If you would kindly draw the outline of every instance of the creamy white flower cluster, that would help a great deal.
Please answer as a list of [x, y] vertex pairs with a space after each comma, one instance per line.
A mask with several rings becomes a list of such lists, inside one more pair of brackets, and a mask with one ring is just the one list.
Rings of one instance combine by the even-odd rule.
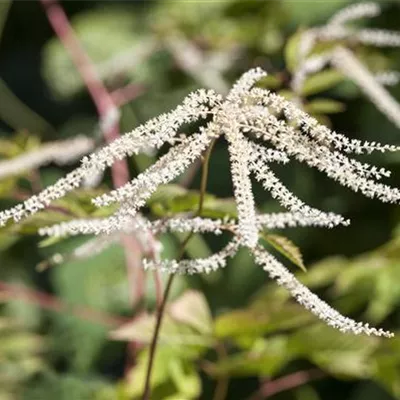
[[[208, 273], [225, 266], [228, 258], [234, 256], [241, 242], [240, 235], [242, 227], [232, 220], [213, 219], [198, 217], [191, 218], [187, 216], [169, 218], [164, 220], [157, 220], [150, 223], [150, 228], [154, 235], [170, 231], [176, 232], [211, 233], [218, 235], [225, 231], [235, 234], [233, 239], [219, 252], [207, 258], [177, 261], [175, 260], [164, 260], [157, 262], [150, 260], [145, 260], [144, 265], [146, 269], [159, 269], [171, 273], [191, 274], [198, 273]], [[267, 228], [271, 229], [300, 226], [313, 226], [315, 222], [319, 223], [320, 219], [305, 219], [303, 215], [298, 215], [291, 213], [273, 213], [269, 214], [261, 214], [256, 216], [256, 228], [261, 229]]]
[[351, 5], [341, 10], [332, 16], [330, 20], [323, 26], [313, 28], [307, 31], [307, 36], [302, 39], [300, 48], [302, 51], [301, 56], [305, 56], [318, 41], [332, 41], [345, 39], [351, 41], [379, 47], [400, 47], [400, 32], [373, 28], [353, 28], [348, 24], [358, 19], [375, 17], [380, 14], [381, 10], [379, 3], [369, 2]]
[[[259, 230], [298, 226], [315, 226], [330, 227], [349, 224], [342, 216], [312, 208], [291, 193], [272, 171], [271, 164], [277, 162], [285, 164], [292, 158], [319, 170], [350, 189], [387, 202], [399, 202], [400, 191], [376, 181], [389, 175], [389, 171], [353, 159], [345, 154], [396, 151], [398, 147], [352, 140], [327, 128], [280, 95], [252, 86], [267, 74], [258, 67], [245, 73], [236, 83], [225, 99], [211, 91], [199, 91], [187, 97], [183, 103], [171, 112], [149, 122], [82, 160], [82, 165], [52, 186], [18, 206], [0, 213], [0, 224], [4, 225], [10, 217], [18, 220], [36, 212], [79, 185], [84, 177], [102, 171], [116, 161], [149, 147], [159, 148], [165, 143], [171, 144], [170, 149], [151, 166], [125, 185], [93, 199], [94, 204], [100, 207], [118, 202], [119, 207], [115, 213], [105, 218], [78, 219], [41, 229], [39, 234], [55, 236], [86, 234], [104, 235], [133, 234], [137, 237], [162, 233], [170, 230], [182, 232], [230, 232], [234, 237], [224, 249], [208, 258], [200, 260], [148, 260], [144, 262], [146, 268], [156, 268], [176, 273], [188, 273], [209, 272], [226, 265], [226, 260], [235, 254], [239, 246], [246, 246], [255, 256], [257, 261], [302, 304], [330, 324], [344, 331], [381, 335], [389, 334], [352, 321], [337, 313], [311, 293], [258, 245]], [[226, 139], [230, 158], [233, 188], [238, 214], [237, 221], [204, 219], [200, 217], [192, 218], [188, 214], [158, 221], [149, 221], [141, 217], [138, 211], [159, 186], [173, 180], [201, 155], [219, 136]], [[264, 215], [257, 212], [252, 190], [252, 174], [288, 212]], [[178, 129], [182, 124], [192, 122], [199, 118], [209, 117], [208, 121], [198, 132], [188, 136], [178, 136]], [[104, 245], [114, 240], [104, 240]]]
[[400, 72], [398, 71], [383, 71], [374, 75], [377, 82], [381, 83], [381, 84], [389, 86], [393, 86], [399, 83], [400, 81]]
[[[359, 87], [375, 106], [393, 122], [396, 126], [400, 127], [400, 105], [379, 82], [379, 75], [378, 79], [362, 64], [352, 52], [342, 47], [338, 47], [334, 52], [332, 58], [333, 65], [346, 76], [356, 83]], [[383, 78], [388, 78], [395, 79], [397, 76], [392, 73], [391, 75], [383, 75]]]
[[[381, 329], [377, 329], [368, 325], [351, 319], [342, 315], [313, 293], [305, 286], [283, 265], [262, 246], [258, 245], [250, 250], [257, 264], [261, 265], [265, 271], [292, 295], [304, 307], [329, 325], [343, 332], [349, 332], [355, 334], [363, 334], [379, 336], [392, 337], [392, 333]], [[228, 259], [234, 256], [239, 246], [240, 240], [235, 235], [232, 240], [221, 250], [207, 258], [176, 261], [177, 260], [164, 260], [156, 262], [152, 260], [144, 259], [144, 268], [152, 270], [158, 270], [170, 273], [190, 274], [201, 273], [209, 273], [226, 266]], [[192, 219], [179, 218], [164, 221], [163, 232], [167, 229], [182, 231], [193, 231], [197, 232], [214, 231], [220, 233], [222, 229], [232, 232], [239, 232], [241, 228], [232, 221], [228, 223], [221, 220], [211, 220], [197, 217]], [[296, 215], [289, 213], [274, 214], [259, 216], [258, 223], [273, 229], [288, 226], [297, 226], [314, 225], [311, 220], [306, 223], [303, 218], [298, 219]]]
[[342, 25], [349, 22], [359, 19], [364, 18], [369, 18], [377, 16], [380, 14], [381, 10], [378, 4], [373, 2], [366, 2], [362, 3], [359, 3], [348, 6], [334, 14], [329, 21], [327, 25]]
[[[400, 47], [400, 32], [377, 29], [352, 28], [345, 24], [357, 19], [376, 16], [381, 12], [378, 3], [358, 3], [345, 8], [333, 16], [326, 25], [307, 30], [301, 36], [298, 51], [299, 64], [293, 74], [291, 82], [291, 88], [299, 99], [306, 79], [309, 75], [319, 72], [329, 64], [331, 64], [352, 81], [357, 84], [360, 88], [377, 107], [383, 113], [400, 128], [400, 105], [382, 85], [395, 85], [399, 80], [399, 75], [396, 71], [373, 74], [359, 61], [350, 49], [343, 46], [356, 42], [379, 47]], [[318, 42], [334, 42], [338, 40], [342, 41], [341, 46], [334, 46], [323, 53], [313, 54], [313, 50]]]
[[329, 325], [343, 332], [349, 332], [353, 334], [363, 334], [388, 337], [393, 337], [393, 333], [381, 329], [377, 329], [361, 322], [357, 322], [349, 318], [342, 315], [313, 293], [309, 289], [296, 279], [296, 277], [282, 264], [262, 247], [259, 246], [252, 251], [257, 264], [262, 265], [264, 270], [268, 272], [269, 276], [277, 281], [277, 283], [289, 291], [290, 294], [304, 307]]
[[119, 138], [96, 152], [87, 157], [83, 158], [81, 166], [70, 173], [37, 195], [11, 209], [0, 212], [0, 226], [4, 225], [11, 218], [16, 222], [45, 208], [53, 201], [62, 197], [67, 193], [82, 185], [85, 180], [98, 174], [116, 161], [140, 152], [144, 149], [153, 148], [160, 148], [164, 143], [172, 141], [177, 134], [178, 129], [182, 124], [193, 122], [198, 119], [206, 117], [210, 107], [216, 106], [222, 97], [211, 91], [200, 90], [191, 94], [175, 109], [169, 113], [160, 115]]
[[80, 135], [71, 139], [70, 139], [47, 143], [36, 149], [13, 158], [0, 161], [0, 179], [2, 179], [10, 176], [14, 176], [52, 162], [61, 165], [72, 163], [78, 160], [84, 155], [93, 150], [94, 146], [94, 141], [86, 136]]
[[[103, 170], [115, 161], [149, 146], [159, 148], [165, 142], [174, 142], [179, 126], [183, 123], [190, 122], [199, 117], [212, 116], [211, 120], [195, 134], [183, 138], [154, 164], [130, 182], [92, 200], [99, 207], [120, 202], [120, 207], [115, 214], [105, 219], [89, 221], [85, 220], [71, 221], [46, 231], [51, 235], [98, 234], [125, 231], [125, 225], [129, 225], [139, 209], [160, 185], [168, 183], [180, 174], [203, 153], [213, 139], [224, 136], [228, 143], [234, 193], [237, 205], [239, 232], [242, 244], [251, 248], [256, 246], [258, 239], [257, 213], [252, 192], [251, 173], [289, 211], [314, 220], [315, 225], [333, 226], [347, 221], [338, 216], [334, 217], [306, 205], [283, 185], [270, 168], [272, 162], [287, 163], [291, 157], [323, 172], [343, 185], [371, 197], [376, 197], [388, 202], [397, 202], [400, 197], [399, 190], [377, 182], [381, 178], [389, 175], [389, 171], [375, 167], [348, 157], [343, 153], [359, 153], [377, 151], [396, 151], [397, 147], [348, 139], [320, 124], [313, 118], [279, 95], [252, 86], [266, 74], [259, 67], [244, 74], [237, 82], [224, 100], [212, 91], [199, 91], [187, 97], [185, 101], [173, 111], [151, 121], [118, 139], [102, 149], [83, 159], [82, 165], [52, 186], [18, 206], [0, 213], [0, 224], [4, 224], [10, 217], [18, 220], [43, 208], [53, 200], [61, 197], [68, 191], [80, 185], [83, 177]], [[249, 140], [254, 136], [261, 140], [267, 147]]]

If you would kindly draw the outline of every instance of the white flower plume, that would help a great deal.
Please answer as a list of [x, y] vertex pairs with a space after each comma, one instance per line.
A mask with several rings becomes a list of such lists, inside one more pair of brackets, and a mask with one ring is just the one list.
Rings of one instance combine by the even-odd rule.
[[200, 118], [206, 117], [210, 106], [214, 106], [222, 98], [211, 91], [200, 90], [191, 94], [175, 109], [169, 113], [160, 115], [119, 138], [103, 148], [87, 157], [83, 158], [81, 166], [70, 173], [37, 195], [11, 209], [0, 212], [0, 226], [5, 225], [8, 220], [12, 218], [16, 222], [45, 208], [53, 201], [62, 197], [67, 193], [82, 185], [84, 180], [103, 171], [117, 160], [139, 153], [145, 149], [154, 148], [159, 148], [165, 143], [173, 140], [177, 133], [178, 128], [183, 124], [192, 122]]
[[[376, 107], [384, 114], [398, 127], [400, 127], [400, 105], [380, 83], [376, 78], [357, 58], [352, 52], [342, 47], [338, 47], [334, 52], [332, 59], [333, 64], [346, 76], [356, 83], [359, 87]], [[391, 77], [393, 80], [393, 72]]]
[[[377, 336], [392, 337], [392, 333], [381, 329], [377, 329], [361, 322], [357, 322], [341, 314], [313, 293], [305, 286], [297, 280], [295, 276], [262, 246], [258, 245], [251, 250], [257, 264], [263, 267], [266, 272], [290, 293], [292, 297], [317, 317], [329, 325], [345, 333], [373, 335]], [[227, 265], [228, 259], [234, 256], [241, 242], [235, 234], [233, 239], [220, 251], [207, 258], [176, 261], [177, 260], [164, 260], [156, 261], [144, 259], [144, 268], [152, 270], [156, 269], [164, 272], [184, 274], [209, 273]], [[162, 230], [170, 230], [198, 232], [213, 231], [220, 233], [223, 229], [234, 233], [240, 231], [240, 227], [231, 221], [213, 220], [198, 217], [193, 219], [181, 218], [175, 218], [165, 221], [157, 221], [158, 227], [163, 226]], [[296, 215], [280, 213], [280, 214], [258, 216], [258, 224], [269, 224], [270, 228], [283, 227], [287, 224], [295, 226], [299, 223], [303, 226], [305, 220], [296, 221]]]
[[84, 155], [93, 150], [94, 146], [94, 141], [86, 136], [81, 135], [71, 139], [57, 141], [44, 144], [39, 148], [10, 159], [0, 161], [0, 179], [20, 174], [26, 171], [29, 171], [52, 162], [61, 165], [72, 163], [78, 160]]
[[[352, 190], [386, 202], [400, 202], [400, 191], [378, 181], [390, 175], [387, 170], [351, 158], [351, 154], [396, 151], [399, 147], [350, 139], [327, 128], [289, 101], [270, 91], [252, 87], [267, 74], [257, 67], [245, 73], [233, 87], [225, 99], [211, 91], [201, 90], [187, 97], [181, 105], [171, 112], [148, 122], [89, 156], [84, 158], [81, 165], [54, 185], [16, 207], [0, 212], [0, 225], [4, 225], [10, 217], [17, 221], [42, 209], [82, 183], [83, 179], [89, 175], [103, 171], [117, 160], [151, 147], [158, 149], [165, 143], [170, 143], [170, 149], [145, 171], [123, 186], [92, 200], [99, 207], [119, 202], [118, 210], [109, 217], [73, 220], [39, 230], [42, 235], [60, 236], [84, 234], [111, 235], [103, 241], [105, 246], [116, 234], [133, 234], [139, 238], [147, 234], [158, 234], [169, 230], [198, 232], [231, 233], [234, 237], [221, 251], [205, 259], [183, 260], [146, 260], [143, 265], [151, 270], [156, 268], [173, 273], [192, 273], [209, 272], [225, 266], [228, 258], [233, 256], [240, 246], [248, 247], [258, 262], [303, 305], [321, 319], [343, 331], [389, 336], [389, 333], [361, 324], [342, 316], [310, 292], [258, 244], [260, 230], [299, 226], [331, 227], [348, 224], [348, 220], [339, 215], [311, 207], [295, 196], [276, 176], [271, 167], [276, 162], [285, 164], [294, 159], [320, 171], [329, 177]], [[139, 210], [159, 186], [173, 180], [202, 155], [212, 142], [222, 136], [226, 139], [230, 158], [233, 190], [237, 208], [237, 221], [208, 219], [199, 217], [191, 218], [189, 214], [152, 222], [142, 218]], [[252, 192], [251, 176], [256, 178], [287, 211], [273, 214], [258, 214]], [[178, 127], [207, 116], [208, 120], [195, 134], [177, 137]]]
[[[300, 104], [301, 93], [307, 77], [324, 69], [327, 65], [331, 64], [346, 77], [354, 82], [367, 95], [371, 102], [397, 126], [400, 127], [400, 105], [382, 85], [393, 85], [399, 81], [398, 73], [381, 71], [374, 76], [357, 58], [351, 49], [355, 42], [370, 46], [383, 47], [400, 47], [400, 32], [377, 29], [353, 28], [348, 24], [353, 21], [362, 18], [374, 17], [380, 13], [380, 7], [378, 3], [367, 2], [351, 5], [339, 11], [325, 25], [307, 30], [301, 35], [298, 50], [299, 64], [293, 74], [290, 85]], [[321, 54], [315, 47], [318, 42], [332, 42], [333, 46]], [[339, 39], [341, 45], [335, 44]]]
[[269, 276], [277, 281], [277, 283], [289, 291], [290, 294], [304, 307], [326, 323], [342, 332], [349, 332], [357, 335], [362, 334], [373, 335], [378, 336], [393, 337], [393, 333], [371, 327], [367, 324], [361, 323], [344, 316], [320, 299], [305, 286], [298, 281], [292, 273], [262, 247], [257, 247], [252, 250], [256, 263], [262, 266], [264, 270], [268, 272]]
[[[244, 74], [233, 87], [224, 100], [213, 92], [201, 90], [187, 97], [181, 106], [169, 113], [153, 120], [129, 133], [102, 149], [83, 159], [82, 165], [57, 183], [13, 209], [0, 213], [0, 224], [11, 218], [18, 220], [43, 208], [52, 200], [61, 197], [68, 191], [80, 185], [82, 178], [88, 174], [103, 170], [117, 160], [151, 146], [158, 148], [167, 141], [173, 143], [178, 127], [183, 123], [192, 121], [199, 117], [211, 116], [211, 120], [195, 134], [181, 137], [157, 162], [124, 186], [93, 199], [96, 206], [104, 206], [117, 202], [121, 204], [120, 209], [107, 219], [73, 221], [40, 232], [54, 235], [88, 233], [99, 234], [125, 230], [124, 226], [128, 224], [159, 186], [171, 181], [180, 174], [203, 153], [213, 139], [224, 136], [228, 142], [233, 186], [237, 206], [240, 243], [253, 249], [257, 245], [259, 228], [255, 203], [252, 192], [251, 175], [252, 173], [281, 205], [300, 219], [312, 220], [314, 225], [329, 227], [349, 223], [340, 216], [322, 212], [305, 204], [287, 189], [274, 174], [270, 165], [274, 162], [286, 163], [293, 158], [321, 171], [344, 186], [370, 197], [375, 197], [386, 202], [399, 202], [400, 191], [378, 182], [383, 177], [389, 176], [390, 172], [348, 157], [345, 153], [358, 153], [380, 151], [395, 151], [398, 147], [349, 139], [323, 126], [295, 105], [277, 94], [252, 86], [267, 74], [257, 67]], [[263, 141], [268, 147], [250, 140], [254, 136]], [[279, 114], [290, 120], [289, 125]]]
[[373, 2], [365, 2], [351, 5], [339, 11], [329, 20], [327, 25], [341, 25], [358, 19], [378, 16], [381, 12], [380, 8], [378, 4]]

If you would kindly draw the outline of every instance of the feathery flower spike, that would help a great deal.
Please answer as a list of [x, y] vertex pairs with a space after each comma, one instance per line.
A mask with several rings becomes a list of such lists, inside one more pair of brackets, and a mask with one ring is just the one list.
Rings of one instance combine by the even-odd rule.
[[59, 165], [63, 165], [77, 161], [82, 156], [94, 149], [94, 142], [93, 140], [82, 135], [80, 135], [74, 138], [55, 142], [45, 143], [39, 148], [10, 159], [0, 161], [0, 179], [19, 174], [25, 171], [28, 171], [49, 163], [53, 162]]
[[371, 327], [367, 324], [355, 321], [342, 315], [326, 303], [320, 299], [305, 286], [298, 281], [292, 273], [270, 254], [266, 250], [261, 247], [256, 247], [252, 252], [258, 265], [262, 265], [264, 270], [268, 272], [269, 276], [277, 281], [277, 283], [287, 289], [292, 296], [304, 307], [326, 323], [342, 332], [349, 332], [357, 335], [362, 334], [389, 337], [393, 337], [393, 333]]
[[[146, 268], [163, 270], [174, 273], [190, 273], [209, 272], [226, 265], [226, 260], [235, 254], [240, 245], [249, 248], [259, 263], [304, 306], [329, 324], [343, 331], [390, 336], [387, 332], [372, 328], [344, 317], [320, 300], [301, 284], [280, 264], [258, 244], [259, 230], [298, 226], [319, 226], [330, 227], [349, 224], [342, 216], [312, 208], [291, 193], [272, 171], [271, 163], [287, 163], [293, 158], [321, 171], [344, 186], [387, 202], [400, 202], [400, 191], [376, 181], [388, 176], [391, 172], [356, 160], [345, 154], [379, 151], [396, 151], [398, 147], [349, 139], [320, 124], [293, 103], [270, 91], [253, 87], [256, 82], [267, 74], [257, 67], [245, 73], [237, 82], [224, 100], [213, 92], [201, 90], [187, 97], [181, 106], [169, 113], [152, 120], [100, 150], [83, 159], [82, 165], [52, 186], [18, 206], [0, 213], [0, 224], [4, 224], [10, 217], [18, 220], [36, 212], [79, 185], [84, 178], [94, 172], [103, 171], [115, 161], [150, 147], [159, 148], [166, 142], [172, 146], [158, 161], [126, 185], [93, 199], [98, 207], [117, 202], [121, 205], [114, 214], [105, 218], [79, 219], [40, 229], [42, 235], [61, 236], [83, 234], [109, 235], [132, 234], [139, 238], [146, 237], [146, 233], [162, 233], [168, 230], [219, 233], [226, 231], [233, 235], [231, 242], [219, 252], [205, 259], [183, 260], [144, 261]], [[227, 141], [230, 160], [233, 188], [238, 214], [237, 221], [191, 218], [187, 215], [151, 222], [142, 218], [138, 211], [158, 187], [173, 180], [204, 152], [213, 140], [223, 136]], [[288, 212], [258, 215], [252, 192], [252, 174]], [[176, 139], [178, 127], [184, 123], [192, 122], [200, 117], [210, 117], [209, 122], [196, 133]]]

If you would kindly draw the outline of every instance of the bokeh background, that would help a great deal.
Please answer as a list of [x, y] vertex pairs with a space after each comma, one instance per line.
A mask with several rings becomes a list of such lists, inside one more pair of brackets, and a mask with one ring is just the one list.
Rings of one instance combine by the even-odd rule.
[[[287, 298], [245, 252], [239, 253], [225, 270], [202, 277], [179, 277], [171, 299], [199, 318], [193, 327], [200, 343], [185, 345], [173, 328], [164, 332], [166, 339], [158, 354], [152, 399], [259, 399], [266, 398], [306, 400], [382, 400], [400, 398], [400, 336], [390, 340], [347, 336], [325, 327]], [[326, 22], [336, 11], [352, 2], [345, 0], [317, 1], [217, 1], [181, 1], [65, 1], [61, 3], [84, 47], [111, 93], [128, 86], [128, 99], [121, 108], [121, 132], [129, 131], [149, 118], [171, 109], [189, 92], [204, 85], [224, 92], [247, 69], [260, 65], [273, 77], [265, 85], [287, 94], [292, 71], [288, 66], [291, 39], [297, 32]], [[141, 327], [132, 329], [121, 341], [111, 340], [108, 333], [141, 310], [131, 308], [122, 249], [116, 246], [89, 260], [62, 264], [39, 272], [36, 267], [56, 252], [66, 252], [83, 239], [43, 246], [34, 231], [53, 217], [45, 214], [18, 227], [0, 230], [0, 399], [139, 399], [147, 345], [131, 350]], [[277, 170], [285, 183], [307, 203], [321, 209], [335, 211], [353, 220], [349, 228], [288, 230], [283, 233], [300, 249], [309, 272], [303, 274], [295, 265], [285, 262], [315, 291], [346, 314], [397, 331], [400, 324], [400, 212], [397, 206], [382, 204], [346, 190], [313, 171], [296, 164]], [[11, 158], [47, 142], [82, 134], [98, 138], [98, 116], [87, 89], [49, 24], [41, 4], [35, 1], [1, 1], [0, 6], [0, 158]], [[315, 113], [322, 121], [353, 138], [399, 144], [400, 133], [351, 82], [336, 76], [313, 87], [304, 95], [306, 105], [316, 99], [336, 100], [336, 106]], [[53, 182], [69, 170], [52, 164], [41, 169], [0, 181], [0, 209], [12, 205], [23, 195]], [[232, 193], [226, 149], [223, 142], [217, 144], [211, 159], [208, 192], [227, 199]], [[361, 46], [355, 49], [372, 70], [400, 69], [400, 49], [379, 49]], [[400, 30], [400, 2], [381, 2], [382, 14], [374, 19], [358, 22], [362, 26]], [[187, 250], [188, 256], [204, 256], [221, 246], [220, 239], [196, 236]], [[371, 155], [368, 159], [394, 171], [390, 183], [399, 186], [400, 154]], [[81, 215], [89, 212], [87, 197], [81, 193], [64, 206]], [[280, 209], [257, 185], [255, 195], [262, 211]], [[133, 174], [150, 165], [156, 154], [140, 156], [131, 160]], [[155, 300], [154, 284], [149, 276], [143, 306], [152, 311]], [[179, 246], [177, 237], [166, 236], [162, 239], [166, 255], [173, 255]], [[188, 188], [195, 190], [200, 186], [198, 172]], [[400, 100], [400, 87], [389, 88], [394, 97]], [[179, 199], [170, 199], [166, 207], [179, 207]], [[268, 388], [258, 397], [252, 397], [261, 388]], [[147, 212], [160, 212], [160, 204]], [[212, 336], [214, 345], [206, 344]], [[107, 175], [104, 187], [111, 182]]]

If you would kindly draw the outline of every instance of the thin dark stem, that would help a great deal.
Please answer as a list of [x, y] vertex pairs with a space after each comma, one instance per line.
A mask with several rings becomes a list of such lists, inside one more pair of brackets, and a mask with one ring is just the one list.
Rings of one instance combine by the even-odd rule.
[[[156, 323], [151, 342], [145, 382], [142, 400], [150, 400], [150, 382], [154, 361], [160, 330], [168, 299], [175, 276], [174, 274], [170, 274], [165, 288], [163, 298], [161, 303], [157, 310]], [[209, 161], [215, 141], [213, 140], [205, 153], [203, 161], [203, 166], [200, 190], [200, 195], [198, 209], [196, 215], [200, 216], [203, 210], [206, 189], [208, 177], [209, 165]], [[178, 260], [182, 259], [187, 245], [193, 235], [192, 231], [182, 243], [180, 247], [180, 253], [178, 257]]]
[[157, 347], [157, 343], [162, 322], [166, 305], [175, 275], [170, 273], [164, 292], [163, 299], [158, 310], [155, 328], [150, 347], [149, 359], [147, 367], [145, 386], [142, 398], [144, 400], [150, 400], [150, 382], [152, 369], [154, 361], [155, 352]]
[[209, 162], [212, 151], [216, 141], [215, 138], [210, 144], [204, 156], [203, 163], [202, 177], [201, 180], [200, 193], [199, 204], [197, 212], [197, 216], [201, 216], [203, 209], [207, 183], [208, 179], [209, 167]]
[[[225, 376], [221, 376], [217, 381], [217, 382], [213, 398], [213, 400], [225, 400], [228, 392], [229, 381], [229, 377], [230, 376], [226, 375]], [[221, 360], [225, 359], [227, 357], [227, 353], [225, 347], [223, 343], [219, 343], [216, 348], [216, 349], [218, 355], [218, 359]]]

